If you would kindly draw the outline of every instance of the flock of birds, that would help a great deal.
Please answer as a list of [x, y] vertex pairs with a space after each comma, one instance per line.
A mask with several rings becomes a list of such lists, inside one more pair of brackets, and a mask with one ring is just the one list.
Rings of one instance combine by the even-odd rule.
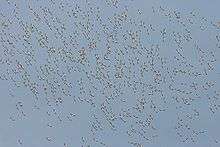
[[[22, 146], [84, 147], [139, 147], [156, 146], [167, 147], [171, 144], [178, 146], [220, 146], [220, 136], [218, 128], [212, 129], [213, 124], [218, 124], [220, 111], [220, 83], [219, 79], [220, 69], [220, 25], [202, 16], [196, 11], [184, 12], [163, 6], [152, 6], [147, 15], [141, 8], [134, 7], [135, 1], [124, 2], [119, 0], [84, 0], [80, 1], [62, 0], [11, 1], [7, 0], [0, 2], [0, 81], [7, 81], [10, 100], [0, 96], [1, 101], [9, 101], [15, 107], [8, 112], [8, 124], [2, 124], [11, 135], [16, 134], [10, 141]], [[21, 130], [17, 135], [16, 130]]]

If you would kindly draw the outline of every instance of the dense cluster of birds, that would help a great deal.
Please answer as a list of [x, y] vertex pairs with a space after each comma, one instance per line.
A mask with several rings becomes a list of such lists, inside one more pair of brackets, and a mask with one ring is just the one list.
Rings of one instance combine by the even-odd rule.
[[[197, 11], [186, 12], [165, 6], [153, 5], [149, 10], [149, 15], [142, 9], [134, 6], [136, 2], [131, 0], [126, 2], [118, 0], [83, 0], [78, 1], [64, 0], [58, 1], [54, 0], [16, 1], [2, 0], [0, 6], [0, 81], [7, 81], [10, 99], [5, 100], [12, 102], [15, 107], [8, 112], [8, 123], [4, 126], [8, 132], [20, 131], [9, 141], [21, 146], [85, 147], [127, 147], [168, 146], [172, 144], [179, 146], [191, 145], [196, 146], [220, 146], [220, 136], [218, 128], [212, 128], [214, 124], [219, 124], [220, 104], [220, 25], [204, 17]], [[0, 96], [1, 101], [6, 98]]]

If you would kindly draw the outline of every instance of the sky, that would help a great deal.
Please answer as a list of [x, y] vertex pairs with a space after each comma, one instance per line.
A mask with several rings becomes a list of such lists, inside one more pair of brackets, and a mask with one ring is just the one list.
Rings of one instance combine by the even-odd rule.
[[[0, 0], [0, 122], [0, 147], [109, 147], [216, 147], [220, 146], [220, 135], [219, 131], [220, 113], [220, 29], [219, 0], [209, 0], [131, 0], [61, 0], [37, 0], [33, 1], [27, 0]], [[175, 14], [180, 15], [179, 19], [175, 18]]]

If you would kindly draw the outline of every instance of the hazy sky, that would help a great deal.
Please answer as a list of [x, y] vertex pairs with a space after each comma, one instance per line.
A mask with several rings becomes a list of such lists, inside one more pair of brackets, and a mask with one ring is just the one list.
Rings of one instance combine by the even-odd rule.
[[[135, 142], [140, 143], [139, 147], [220, 147], [220, 141], [220, 114], [220, 61], [220, 30], [212, 25], [220, 21], [220, 0], [120, 0], [114, 5], [117, 0], [89, 0], [93, 12], [88, 18], [85, 14], [85, 20], [82, 16], [90, 10], [83, 0], [18, 0], [0, 0], [0, 36], [1, 40], [0, 49], [0, 147], [100, 147], [104, 146], [113, 147], [130, 147], [135, 146]], [[168, 12], [178, 11], [185, 22], [190, 16], [190, 12], [195, 12], [194, 24], [183, 26], [175, 20], [170, 21], [159, 9], [164, 8]], [[183, 58], [178, 55], [174, 39], [181, 41]], [[146, 101], [142, 113], [136, 112], [135, 106], [139, 106], [139, 99]], [[120, 15], [124, 10], [131, 21], [124, 22], [116, 18]], [[82, 64], [74, 61], [82, 58], [77, 54], [82, 54], [87, 53], [86, 59], [89, 63]], [[120, 66], [124, 67], [122, 75], [127, 78], [118, 79], [114, 77]], [[152, 127], [145, 130], [140, 128], [146, 125], [151, 113], [153, 116]], [[190, 30], [193, 39], [188, 42], [184, 40], [186, 28]], [[140, 40], [122, 40], [129, 37], [130, 32], [136, 33]], [[118, 118], [114, 121], [115, 131], [108, 122], [112, 116], [113, 112]], [[154, 84], [156, 75], [161, 75], [165, 77], [160, 84]], [[146, 62], [148, 70], [142, 78], [139, 73]], [[104, 128], [92, 133], [91, 129], [92, 124], [97, 127], [100, 125]], [[179, 74], [173, 72], [180, 69], [190, 73], [189, 75]], [[145, 21], [148, 31], [138, 25], [140, 21]], [[155, 87], [159, 91], [163, 91], [163, 95], [148, 90]], [[187, 87], [193, 83], [198, 84], [198, 90]], [[96, 46], [89, 51], [88, 47], [90, 42], [95, 42]], [[50, 65], [51, 69], [49, 76], [43, 74]], [[78, 17], [74, 18], [73, 8], [78, 13], [83, 14]], [[164, 42], [161, 35], [161, 30], [166, 30]], [[108, 20], [114, 16], [116, 20], [114, 25]], [[107, 55], [107, 45], [114, 51]], [[33, 90], [36, 86], [38, 92], [36, 100]], [[92, 78], [97, 69], [103, 72], [97, 73], [97, 78]], [[118, 119], [123, 113], [126, 123]], [[108, 90], [108, 82], [112, 83], [114, 88]], [[190, 98], [185, 95], [185, 91], [191, 91]], [[104, 78], [107, 70], [109, 75], [109, 81]], [[202, 76], [194, 77], [193, 73], [202, 73]], [[101, 20], [96, 19], [96, 13], [100, 14]], [[140, 55], [138, 51], [142, 52], [144, 48], [147, 53]], [[138, 47], [134, 49], [129, 48], [136, 43]], [[125, 116], [125, 112], [131, 114], [131, 118]], [[165, 62], [165, 68], [161, 63], [163, 58]], [[143, 134], [152, 139], [144, 139]], [[202, 50], [197, 52], [196, 45]], [[51, 31], [46, 23], [51, 24]], [[73, 58], [68, 58], [70, 51]], [[53, 49], [60, 53], [52, 53]], [[105, 60], [105, 52], [109, 59]], [[178, 136], [178, 132], [182, 133], [182, 137]], [[183, 143], [184, 137], [189, 139]], [[34, 26], [32, 33], [30, 25]], [[130, 81], [125, 81], [130, 75]], [[51, 10], [52, 16], [46, 9]], [[151, 12], [154, 7], [156, 13]], [[110, 32], [113, 36], [106, 36]], [[173, 39], [175, 35], [181, 37]], [[160, 73], [153, 72], [153, 68]], [[130, 84], [132, 88], [124, 86]], [[111, 97], [108, 104], [107, 97]], [[210, 112], [212, 107], [215, 113]], [[175, 98], [180, 98], [178, 103]], [[92, 26], [88, 20], [92, 20]], [[88, 24], [88, 28], [82, 26]], [[136, 63], [137, 57], [140, 63]], [[153, 103], [157, 106], [153, 109]], [[200, 115], [196, 116], [197, 110]], [[33, 11], [27, 6], [30, 5]], [[55, 95], [52, 93], [55, 88]], [[72, 35], [72, 39], [67, 38]], [[121, 51], [127, 55], [122, 55]], [[155, 62], [152, 67], [151, 62]], [[45, 78], [40, 81], [40, 77]], [[71, 83], [72, 87], [66, 83]], [[152, 88], [147, 89], [147, 85]], [[128, 135], [129, 130], [132, 135]], [[182, 102], [183, 98], [187, 101]], [[149, 24], [153, 25], [151, 29]], [[130, 23], [135, 20], [134, 24]], [[191, 138], [195, 139], [194, 143]]]

